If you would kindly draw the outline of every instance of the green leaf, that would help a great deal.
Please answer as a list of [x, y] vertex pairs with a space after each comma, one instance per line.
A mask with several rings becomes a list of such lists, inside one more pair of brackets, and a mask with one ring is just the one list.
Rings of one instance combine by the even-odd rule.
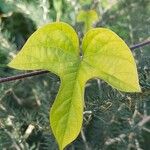
[[79, 11], [79, 12], [77, 16], [77, 22], [83, 22], [84, 24], [84, 32], [86, 32], [90, 29], [91, 29], [93, 25], [97, 20], [98, 22], [98, 18], [99, 19], [96, 11], [94, 10], [83, 10]]
[[84, 96], [84, 88], [87, 81], [88, 80], [94, 77], [98, 77], [103, 79], [114, 87], [120, 90], [130, 92], [139, 92], [140, 88], [138, 83], [138, 79], [136, 67], [133, 57], [129, 49], [122, 39], [120, 38], [114, 33], [108, 29], [100, 28], [90, 30], [85, 36], [82, 43], [83, 55], [84, 56], [80, 57], [79, 52], [79, 44], [77, 35], [71, 26], [65, 23], [61, 22], [56, 22], [44, 26], [36, 31], [28, 40], [22, 49], [17, 55], [10, 63], [9, 66], [17, 69], [28, 70], [43, 69], [51, 71], [59, 76], [61, 80], [61, 85], [55, 101], [51, 109], [50, 116], [50, 122], [53, 133], [56, 138], [59, 145], [60, 150], [62, 150], [77, 137], [81, 129], [83, 118]]
[[31, 36], [27, 41], [20, 52], [18, 53], [16, 58], [8, 65], [12, 67], [23, 70], [28, 70], [41, 69], [50, 70], [56, 74], [60, 76], [64, 73], [64, 69], [66, 69], [67, 65], [71, 65], [71, 61], [75, 61], [73, 60], [78, 56], [79, 46], [78, 38], [75, 32], [70, 26], [65, 23], [50, 23], [52, 24], [48, 24], [34, 32]]
[[90, 67], [92, 72], [91, 77], [94, 76], [98, 77], [104, 80], [110, 84], [110, 85], [119, 90], [127, 92], [140, 92], [140, 88], [138, 80], [138, 76], [136, 66], [134, 59], [130, 50], [123, 40], [116, 34], [110, 30], [109, 29], [101, 28], [96, 28], [98, 29], [93, 29], [88, 32], [85, 36], [82, 43], [82, 47], [84, 55], [84, 61], [89, 65], [89, 69]]

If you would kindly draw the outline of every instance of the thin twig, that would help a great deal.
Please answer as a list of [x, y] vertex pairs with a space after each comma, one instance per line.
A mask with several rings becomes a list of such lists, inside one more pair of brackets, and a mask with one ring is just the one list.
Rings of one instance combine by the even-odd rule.
[[140, 127], [145, 126], [143, 125], [147, 123], [150, 122], [150, 116], [146, 116], [142, 119], [143, 120], [139, 122], [138, 125]]
[[108, 140], [105, 142], [106, 147], [107, 146], [114, 144], [114, 143], [124, 141], [124, 138], [128, 135], [122, 134], [121, 133], [118, 137], [106, 139]]
[[150, 40], [144, 42], [137, 44], [136, 44], [130, 47], [131, 50], [133, 50], [144, 46], [150, 44]]
[[48, 73], [49, 73], [49, 71], [45, 71], [41, 70], [43, 71], [35, 71], [22, 74], [14, 76], [7, 77], [3, 78], [0, 78], [0, 83], [2, 83], [16, 80], [21, 80], [21, 79], [29, 77], [43, 74]]
[[85, 147], [86, 150], [90, 150], [90, 149], [87, 142], [84, 131], [83, 130], [82, 128], [81, 131], [81, 136], [84, 143]]
[[[16, 80], [20, 80], [24, 78], [30, 77], [43, 74], [48, 73], [50, 72], [48, 71], [42, 70], [40, 71], [34, 71], [22, 74], [14, 76], [7, 77], [3, 78], [0, 78], [0, 83], [2, 83]], [[132, 50], [142, 47], [146, 45], [150, 44], [150, 40], [144, 42], [131, 46], [130, 49]]]

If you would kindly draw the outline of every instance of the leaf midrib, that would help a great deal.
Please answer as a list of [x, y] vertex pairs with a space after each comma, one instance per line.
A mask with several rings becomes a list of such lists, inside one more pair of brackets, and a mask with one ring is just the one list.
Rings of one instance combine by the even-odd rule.
[[[73, 89], [71, 93], [72, 96], [70, 97], [74, 97], [75, 92], [74, 91], [76, 83], [77, 85], [78, 79], [77, 81], [78, 78], [81, 66], [81, 62], [82, 62], [79, 58], [78, 62], [78, 66], [76, 70], [75, 81], [74, 80], [73, 88], [71, 89]], [[70, 115], [70, 113], [68, 113], [68, 115], [67, 119], [68, 117], [67, 121], [64, 132], [63, 137], [61, 143], [62, 143], [61, 148], [64, 142], [64, 138], [66, 134], [66, 131], [68, 130], [66, 130], [68, 127]], [[73, 102], [72, 104], [73, 100], [71, 100], [69, 105], [70, 105], [68, 112], [70, 112], [70, 111], [73, 106]], [[82, 101], [82, 100], [81, 99], [81, 101]]]

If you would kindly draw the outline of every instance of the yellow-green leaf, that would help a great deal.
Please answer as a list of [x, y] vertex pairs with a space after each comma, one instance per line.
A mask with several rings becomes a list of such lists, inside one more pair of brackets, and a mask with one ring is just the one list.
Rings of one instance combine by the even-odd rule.
[[93, 27], [93, 24], [97, 21], [98, 21], [99, 18], [96, 11], [94, 10], [83, 10], [79, 11], [79, 12], [77, 16], [77, 22], [83, 22], [84, 24], [84, 32], [86, 32]]
[[59, 145], [59, 149], [62, 150], [77, 137], [81, 129], [83, 118], [84, 96], [84, 88], [86, 83], [90, 78], [97, 77], [103, 79], [114, 87], [120, 90], [125, 91], [132, 92], [141, 91], [138, 82], [138, 77], [134, 60], [132, 55], [129, 49], [122, 39], [118, 37], [115, 33], [107, 29], [99, 28], [90, 30], [85, 36], [82, 43], [83, 55], [84, 56], [80, 57], [79, 50], [79, 44], [77, 35], [72, 27], [65, 23], [61, 22], [56, 22], [44, 26], [36, 31], [28, 40], [22, 49], [17, 55], [10, 63], [9, 66], [18, 69], [24, 70], [28, 70], [43, 69], [48, 70], [56, 74], [60, 77], [61, 81], [61, 85], [55, 101], [51, 109], [50, 116], [50, 122], [52, 130], [57, 141]]
[[49, 70], [55, 73], [60, 76], [64, 73], [64, 69], [66, 69], [69, 61], [69, 65], [71, 65], [71, 61], [74, 61], [78, 55], [79, 49], [79, 45], [78, 38], [74, 30], [70, 26], [65, 23], [50, 23], [52, 24], [48, 24], [34, 32], [31, 36], [27, 41], [19, 53], [18, 53], [16, 58], [12, 60], [9, 66], [15, 68], [23, 70], [27, 70], [42, 69]]
[[140, 88], [138, 80], [138, 76], [136, 66], [134, 59], [130, 50], [123, 40], [116, 34], [112, 31], [108, 29], [102, 28], [96, 28], [98, 29], [93, 29], [88, 32], [85, 36], [83, 40], [82, 46], [84, 58], [83, 61], [84, 61], [88, 64], [91, 71], [91, 77], [94, 76], [98, 77], [104, 80], [114, 87], [115, 88], [122, 91], [129, 92], [140, 92]]

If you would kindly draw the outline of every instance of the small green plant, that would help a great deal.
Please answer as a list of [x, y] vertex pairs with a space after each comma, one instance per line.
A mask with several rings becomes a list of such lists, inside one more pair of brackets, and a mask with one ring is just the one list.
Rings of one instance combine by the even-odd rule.
[[84, 33], [88, 31], [88, 30], [92, 28], [93, 24], [94, 23], [99, 20], [101, 19], [99, 18], [97, 12], [94, 10], [80, 10], [78, 13], [77, 18], [77, 22], [83, 22], [84, 24]]
[[17, 69], [24, 70], [31, 70], [42, 69], [51, 71], [59, 76], [61, 80], [61, 85], [55, 101], [51, 109], [50, 114], [50, 125], [59, 145], [60, 150], [62, 150], [77, 137], [81, 129], [82, 124], [83, 120], [84, 96], [84, 88], [87, 81], [92, 78], [96, 77], [102, 79], [115, 88], [122, 91], [129, 92], [140, 92], [140, 87], [138, 82], [138, 78], [136, 66], [134, 59], [130, 50], [123, 40], [117, 35], [109, 29], [101, 28], [90, 29], [85, 35], [83, 39], [81, 48], [82, 54], [80, 56], [80, 50], [79, 41], [76, 33], [73, 28], [69, 25], [65, 23], [61, 22], [57, 22], [49, 24], [42, 27], [32, 34], [22, 49], [17, 55], [9, 64], [9, 66]]

